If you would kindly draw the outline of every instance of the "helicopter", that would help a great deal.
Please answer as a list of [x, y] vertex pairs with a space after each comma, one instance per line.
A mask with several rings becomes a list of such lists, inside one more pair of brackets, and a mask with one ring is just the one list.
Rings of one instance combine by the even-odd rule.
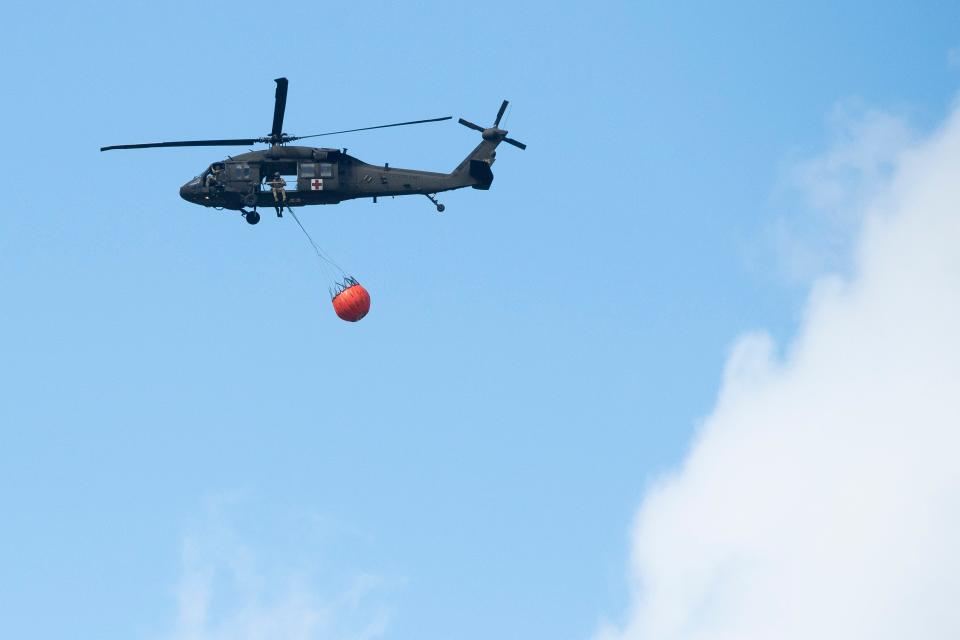
[[[503, 141], [522, 150], [527, 146], [507, 136], [508, 132], [498, 127], [509, 103], [503, 100], [492, 126], [484, 128], [460, 117], [459, 123], [482, 134], [482, 140], [451, 173], [443, 173], [368, 164], [346, 153], [346, 149], [319, 148], [288, 145], [298, 140], [377, 129], [450, 120], [451, 116], [404, 122], [302, 136], [295, 136], [282, 132], [289, 80], [277, 77], [272, 128], [269, 135], [257, 138], [179, 141], [105, 146], [100, 151], [161, 147], [248, 146], [260, 143], [271, 145], [269, 149], [252, 151], [214, 162], [201, 173], [180, 188], [180, 196], [188, 202], [208, 207], [238, 211], [249, 224], [256, 225], [261, 220], [257, 207], [274, 207], [281, 218], [284, 206], [302, 206], [338, 203], [350, 199], [386, 197], [416, 194], [426, 196], [440, 213], [446, 209], [436, 198], [437, 193], [468, 187], [483, 190], [489, 189], [493, 179], [491, 167], [495, 160], [497, 146]], [[293, 178], [295, 189], [282, 189], [285, 202], [278, 202], [273, 184], [287, 184], [287, 177]]]

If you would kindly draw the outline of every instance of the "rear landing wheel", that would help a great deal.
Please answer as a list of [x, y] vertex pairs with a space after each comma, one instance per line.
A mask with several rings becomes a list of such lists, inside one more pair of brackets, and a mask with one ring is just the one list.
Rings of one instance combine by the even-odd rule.
[[255, 211], [245, 213], [245, 219], [248, 224], [252, 225], [256, 225], [260, 220], [260, 214]]
[[429, 194], [423, 194], [436, 206], [436, 210], [441, 213], [445, 210], [445, 206], [436, 199], [435, 195]]

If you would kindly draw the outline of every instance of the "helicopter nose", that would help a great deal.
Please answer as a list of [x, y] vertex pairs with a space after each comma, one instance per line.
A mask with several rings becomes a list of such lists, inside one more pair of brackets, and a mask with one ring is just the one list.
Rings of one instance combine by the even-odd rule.
[[196, 202], [199, 196], [200, 181], [196, 178], [183, 185], [180, 189], [180, 197], [189, 202]]

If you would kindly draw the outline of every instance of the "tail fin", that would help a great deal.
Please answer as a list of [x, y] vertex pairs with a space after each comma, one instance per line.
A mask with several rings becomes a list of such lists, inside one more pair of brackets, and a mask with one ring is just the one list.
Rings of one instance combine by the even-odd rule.
[[458, 119], [460, 123], [467, 127], [481, 132], [483, 140], [458, 166], [452, 174], [469, 181], [466, 183], [477, 189], [487, 190], [493, 181], [493, 175], [491, 167], [496, 157], [496, 148], [502, 141], [524, 150], [527, 145], [506, 136], [508, 132], [499, 128], [500, 121], [509, 103], [504, 99], [492, 127], [484, 128], [462, 118]]
[[466, 180], [468, 184], [474, 188], [484, 190], [489, 189], [494, 177], [491, 167], [495, 160], [496, 154], [495, 150], [500, 141], [488, 141], [484, 140], [461, 162], [453, 172], [453, 175]]

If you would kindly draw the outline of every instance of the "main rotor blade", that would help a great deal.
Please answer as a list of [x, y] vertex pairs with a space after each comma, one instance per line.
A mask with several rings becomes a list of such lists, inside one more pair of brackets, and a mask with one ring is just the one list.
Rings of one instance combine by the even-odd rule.
[[362, 131], [409, 125], [442, 121], [451, 119], [452, 116], [397, 123], [362, 128], [314, 134], [305, 136], [296, 136], [291, 138], [291, 140], [297, 140], [316, 137], [326, 136], [345, 133]]
[[277, 138], [281, 135], [282, 131], [288, 87], [288, 81], [286, 77], [274, 79], [277, 85], [275, 95], [275, 105], [271, 135], [272, 138]]
[[501, 105], [497, 115], [493, 126], [498, 127], [500, 123], [501, 119], [505, 112], [508, 105], [509, 104], [507, 100], [504, 100]]
[[248, 146], [259, 142], [259, 139], [223, 139], [221, 140], [202, 140], [148, 143], [124, 145], [114, 145], [99, 148], [103, 151], [119, 149], [132, 149], [162, 147], [185, 147], [208, 146]]
[[527, 145], [509, 137], [506, 137], [502, 140], [505, 142], [521, 149], [521, 150], [525, 150]]
[[462, 118], [457, 121], [461, 124], [477, 131], [483, 132], [484, 128]]

